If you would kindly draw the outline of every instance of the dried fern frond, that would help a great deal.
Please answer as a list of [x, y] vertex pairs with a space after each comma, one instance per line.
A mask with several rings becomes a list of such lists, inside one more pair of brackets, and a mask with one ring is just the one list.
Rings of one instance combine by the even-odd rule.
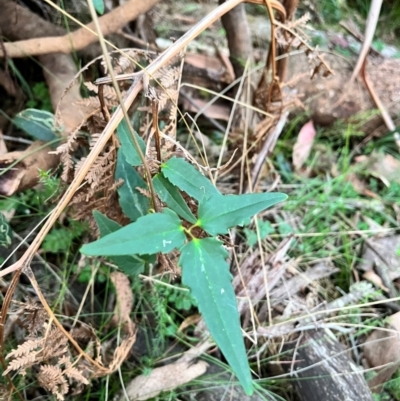
[[[88, 220], [93, 228], [92, 210], [94, 208], [115, 220], [122, 222], [123, 216], [117, 201], [116, 186], [114, 175], [116, 162], [117, 140], [113, 138], [90, 168], [85, 178], [87, 185], [83, 185], [75, 194], [71, 204], [73, 205], [75, 218]], [[163, 122], [163, 133], [175, 140], [176, 136], [177, 108], [182, 62], [182, 56], [176, 56], [171, 65], [163, 68], [152, 78], [149, 85], [148, 100], [143, 97], [140, 111], [136, 111], [134, 127], [149, 143], [155, 130], [152, 124], [151, 113], [157, 112], [157, 122]], [[66, 142], [58, 147], [56, 153], [60, 154], [63, 165], [62, 179], [67, 182], [71, 180], [74, 173], [80, 170], [85, 161], [85, 156], [82, 156], [82, 146], [79, 146], [79, 155], [77, 151], [78, 132], [82, 130], [86, 131], [88, 135], [79, 138], [79, 145], [88, 144], [90, 150], [95, 145], [107, 123], [107, 109], [110, 114], [113, 107], [118, 104], [115, 92], [111, 85], [103, 85], [100, 92], [99, 87], [90, 82], [85, 82], [85, 86], [90, 92], [98, 95], [81, 100], [80, 105], [92, 111], [90, 115], [86, 116], [85, 120], [68, 138]], [[123, 56], [116, 54], [112, 55], [112, 62], [114, 73], [118, 74], [135, 72], [139, 70], [138, 63], [143, 67], [156, 57], [155, 53], [145, 51], [133, 50], [124, 52], [128, 55]], [[168, 159], [175, 142], [163, 140], [163, 143], [159, 144], [164, 151], [161, 158]], [[156, 163], [158, 158], [150, 152], [147, 156], [150, 163], [155, 165], [154, 171], [157, 171]], [[119, 85], [124, 88], [124, 82]]]
[[[68, 393], [72, 385], [76, 393], [83, 389], [83, 385], [89, 384], [88, 378], [90, 374], [90, 368], [86, 365], [86, 361], [80, 360], [73, 364], [69, 352], [67, 337], [56, 327], [51, 327], [45, 320], [41, 327], [36, 329], [37, 338], [29, 338], [8, 354], [5, 359], [10, 361], [3, 375], [15, 371], [22, 375], [26, 375], [27, 369], [36, 366], [39, 368], [37, 375], [38, 382], [42, 387], [56, 396], [58, 400], [64, 400], [64, 395]], [[20, 306], [20, 310], [35, 310], [40, 313], [35, 303], [31, 302], [26, 305]]]
[[69, 388], [68, 382], [63, 372], [59, 366], [48, 365], [44, 365], [40, 367], [40, 370], [37, 376], [37, 378], [40, 385], [42, 387], [51, 393], [56, 396], [57, 400], [64, 401], [64, 395], [68, 394]]
[[[135, 49], [128, 49], [124, 51], [125, 55], [118, 54], [114, 54], [111, 60], [112, 60], [113, 70], [115, 74], [132, 73], [137, 71], [143, 68], [151, 61], [156, 57], [156, 53], [150, 51]], [[108, 74], [108, 68], [104, 60], [102, 60], [101, 63], [105, 74]]]
[[[109, 85], [103, 85], [103, 98], [111, 102], [115, 102], [115, 104], [118, 100], [115, 91], [113, 87]], [[99, 93], [99, 87], [91, 82], [84, 82], [84, 84], [88, 90], [89, 90], [97, 94]], [[97, 99], [99, 98], [90, 97], [87, 99]]]
[[313, 28], [309, 25], [307, 25], [310, 21], [311, 20], [311, 16], [309, 12], [306, 12], [305, 14], [300, 17], [301, 18], [291, 20], [287, 23], [290, 28], [306, 28], [311, 29]]
[[3, 373], [3, 375], [6, 375], [12, 371], [18, 371], [18, 373], [24, 376], [26, 373], [26, 369], [36, 364], [37, 364], [37, 356], [38, 352], [37, 351], [33, 351], [31, 350], [22, 356], [14, 359], [8, 364], [7, 368]]
[[[21, 343], [17, 348], [6, 355], [5, 360], [13, 358], [15, 359], [23, 357], [32, 353], [36, 355], [39, 351], [38, 348], [41, 348], [42, 344], [42, 339], [33, 339], [25, 341], [22, 345]], [[12, 368], [8, 370], [17, 370], [20, 368]]]
[[41, 331], [45, 323], [48, 319], [47, 313], [43, 309], [42, 305], [35, 300], [28, 298], [25, 303], [19, 303], [19, 307], [15, 312], [19, 317], [19, 321], [22, 326], [27, 330], [29, 337], [35, 337], [39, 331]]

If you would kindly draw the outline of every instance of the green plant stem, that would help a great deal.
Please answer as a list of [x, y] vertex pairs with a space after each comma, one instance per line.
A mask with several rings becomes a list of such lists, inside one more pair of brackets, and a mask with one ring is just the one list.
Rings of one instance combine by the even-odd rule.
[[192, 233], [191, 231], [195, 226], [196, 228], [196, 225], [192, 225], [189, 229], [184, 228], [184, 232], [188, 235], [194, 240], [197, 239]]

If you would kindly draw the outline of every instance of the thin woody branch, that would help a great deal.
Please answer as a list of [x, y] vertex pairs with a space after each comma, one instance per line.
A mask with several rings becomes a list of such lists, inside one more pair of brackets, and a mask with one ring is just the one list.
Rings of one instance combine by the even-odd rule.
[[[97, 41], [97, 36], [93, 22], [69, 34], [61, 36], [54, 36], [22, 40], [14, 42], [4, 43], [4, 47], [0, 47], [0, 57], [20, 58], [30, 56], [42, 55], [52, 53], [61, 53], [68, 54], [75, 50], [80, 50]], [[133, 20], [139, 15], [145, 13], [155, 5], [160, 0], [131, 0], [126, 3], [113, 10], [98, 19], [104, 36], [119, 30]], [[13, 11], [23, 12], [23, 8], [12, 2]], [[3, 15], [9, 15], [7, 10], [2, 9]], [[42, 19], [38, 16], [35, 20]]]
[[[52, 53], [62, 53], [66, 54], [83, 49], [98, 40], [95, 30], [94, 24], [90, 23], [69, 34], [65, 34], [61, 36], [53, 36], [28, 39], [5, 43], [0, 48], [0, 57], [20, 58], [40, 55]], [[99, 18], [99, 22], [104, 36], [118, 31], [139, 15], [145, 13], [161, 0], [131, 0]], [[270, 0], [271, 7], [281, 12], [285, 12], [282, 4], [277, 0]], [[246, 2], [261, 5], [265, 5], [264, 0], [250, 0], [246, 1], [242, 0], [238, 4]], [[13, 3], [14, 10], [25, 9]], [[7, 10], [2, 9], [3, 15], [8, 15]]]

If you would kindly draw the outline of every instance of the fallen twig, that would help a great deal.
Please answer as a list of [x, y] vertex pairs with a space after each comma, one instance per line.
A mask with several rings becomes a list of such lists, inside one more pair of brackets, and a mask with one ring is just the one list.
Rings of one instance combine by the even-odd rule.
[[[4, 43], [4, 48], [0, 47], [0, 57], [20, 58], [22, 57], [42, 55], [52, 53], [63, 53], [68, 54], [74, 51], [80, 50], [97, 41], [97, 35], [93, 22], [85, 26], [76, 20], [74, 21], [83, 26], [72, 33], [68, 33], [62, 36], [56, 36], [28, 39], [10, 43]], [[119, 30], [139, 15], [145, 13], [160, 0], [131, 0], [106, 14], [99, 19], [103, 35], [108, 35]], [[12, 7], [16, 8], [21, 7], [12, 2]], [[3, 15], [8, 15], [7, 10], [2, 9]]]

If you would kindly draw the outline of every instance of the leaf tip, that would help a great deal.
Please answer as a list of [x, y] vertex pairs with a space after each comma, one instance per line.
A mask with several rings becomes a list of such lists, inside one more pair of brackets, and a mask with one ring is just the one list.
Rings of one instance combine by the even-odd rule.
[[81, 253], [85, 255], [90, 256], [90, 248], [89, 246], [89, 251], [88, 253], [88, 249], [87, 249], [90, 244], [87, 244], [83, 245], [80, 249], [80, 253]]
[[246, 395], [251, 396], [253, 395], [254, 391], [254, 389], [252, 383], [248, 383], [250, 384], [247, 384], [244, 388]]

